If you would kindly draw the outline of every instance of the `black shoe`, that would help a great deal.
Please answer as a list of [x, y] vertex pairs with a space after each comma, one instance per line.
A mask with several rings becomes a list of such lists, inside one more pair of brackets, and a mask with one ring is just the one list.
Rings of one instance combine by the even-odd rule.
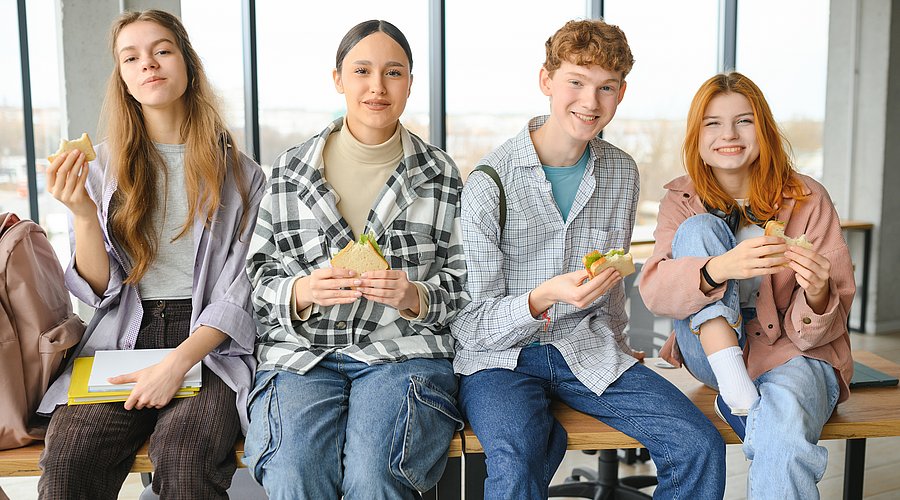
[[732, 414], [731, 410], [721, 397], [721, 395], [717, 395], [715, 402], [715, 413], [732, 428], [742, 442], [744, 441], [747, 417]]

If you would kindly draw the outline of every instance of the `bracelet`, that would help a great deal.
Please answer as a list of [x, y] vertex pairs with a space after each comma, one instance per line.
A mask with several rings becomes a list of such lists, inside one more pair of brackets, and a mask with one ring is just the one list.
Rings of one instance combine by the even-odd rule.
[[707, 270], [705, 264], [701, 269], [701, 273], [703, 278], [707, 284], [711, 286], [712, 288], [716, 288], [720, 287], [723, 283], [718, 283], [712, 279]]

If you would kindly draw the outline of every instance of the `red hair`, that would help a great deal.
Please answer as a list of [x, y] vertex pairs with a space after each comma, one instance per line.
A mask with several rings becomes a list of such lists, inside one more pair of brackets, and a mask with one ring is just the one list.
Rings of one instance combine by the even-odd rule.
[[[699, 142], [704, 114], [711, 100], [718, 95], [733, 93], [742, 95], [748, 99], [752, 109], [757, 140], [759, 144], [759, 158], [749, 167], [749, 189], [747, 201], [757, 220], [766, 221], [775, 217], [785, 194], [799, 200], [804, 198], [802, 182], [795, 174], [790, 156], [790, 146], [777, 124], [762, 92], [757, 85], [741, 73], [731, 72], [716, 75], [703, 83], [693, 98], [688, 115], [683, 151], [685, 167], [694, 184], [699, 197], [710, 207], [729, 213], [737, 203], [719, 184], [712, 171], [701, 158]], [[744, 223], [750, 223], [750, 218], [741, 206]]]

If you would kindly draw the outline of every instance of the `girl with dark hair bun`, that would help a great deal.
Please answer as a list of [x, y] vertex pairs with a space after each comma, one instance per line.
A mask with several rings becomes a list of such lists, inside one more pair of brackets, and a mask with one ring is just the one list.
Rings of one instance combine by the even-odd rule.
[[[39, 484], [40, 498], [115, 498], [132, 465], [137, 449], [150, 437], [149, 453], [154, 466], [153, 491], [164, 498], [207, 499], [225, 497], [236, 467], [232, 446], [247, 424], [246, 400], [252, 380], [255, 325], [249, 301], [250, 285], [243, 265], [266, 181], [258, 165], [237, 150], [223, 120], [202, 65], [179, 18], [162, 11], [125, 12], [112, 25], [110, 40], [114, 64], [101, 115], [107, 139], [96, 147], [97, 159], [87, 164], [81, 152], [60, 155], [48, 168], [48, 191], [72, 211], [74, 255], [65, 276], [68, 288], [82, 301], [97, 309], [74, 357], [93, 356], [96, 350], [174, 348], [159, 364], [109, 379], [112, 384], [135, 384], [126, 402], [65, 406], [72, 366], [52, 385], [43, 400], [38, 412], [52, 415], [40, 464], [43, 471]], [[202, 387], [195, 397], [173, 399], [189, 368], [202, 362]]]
[[[347, 113], [304, 143], [287, 150], [276, 159], [268, 191], [264, 197], [247, 264], [254, 290], [252, 296], [260, 331], [256, 350], [258, 369], [250, 403], [251, 425], [245, 443], [245, 462], [271, 498], [336, 499], [340, 498], [411, 499], [432, 488], [441, 476], [452, 434], [463, 426], [456, 405], [457, 382], [452, 370], [453, 343], [447, 325], [467, 298], [463, 289], [466, 272], [458, 228], [460, 176], [450, 156], [406, 130], [400, 122], [412, 84], [412, 58], [407, 40], [397, 28], [384, 20], [362, 22], [347, 33], [339, 45], [333, 77], [336, 90], [345, 96]], [[391, 269], [361, 273], [333, 266], [331, 260], [343, 247], [365, 235], [377, 243]]]

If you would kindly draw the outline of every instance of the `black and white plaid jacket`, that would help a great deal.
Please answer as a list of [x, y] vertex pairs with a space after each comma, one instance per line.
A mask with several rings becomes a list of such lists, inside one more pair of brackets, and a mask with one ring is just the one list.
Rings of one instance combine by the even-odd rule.
[[428, 311], [421, 320], [402, 318], [397, 310], [363, 298], [351, 304], [323, 307], [313, 306], [311, 315], [304, 321], [293, 319], [291, 299], [294, 281], [318, 268], [330, 266], [330, 258], [353, 239], [353, 232], [336, 208], [336, 195], [323, 176], [323, 151], [328, 136], [342, 127], [344, 119], [337, 119], [317, 135], [277, 157], [272, 176], [261, 204], [257, 226], [248, 252], [247, 269], [253, 287], [252, 300], [258, 323], [257, 357], [259, 370], [282, 369], [304, 374], [329, 352], [340, 352], [369, 364], [399, 361], [410, 358], [451, 358], [455, 349], [447, 324], [469, 299], [464, 289], [466, 269], [460, 238], [459, 205], [461, 182], [457, 168], [448, 155], [400, 126], [403, 158], [377, 198], [366, 222], [366, 232], [374, 235], [392, 269], [406, 270], [410, 280], [423, 285], [428, 292]]

